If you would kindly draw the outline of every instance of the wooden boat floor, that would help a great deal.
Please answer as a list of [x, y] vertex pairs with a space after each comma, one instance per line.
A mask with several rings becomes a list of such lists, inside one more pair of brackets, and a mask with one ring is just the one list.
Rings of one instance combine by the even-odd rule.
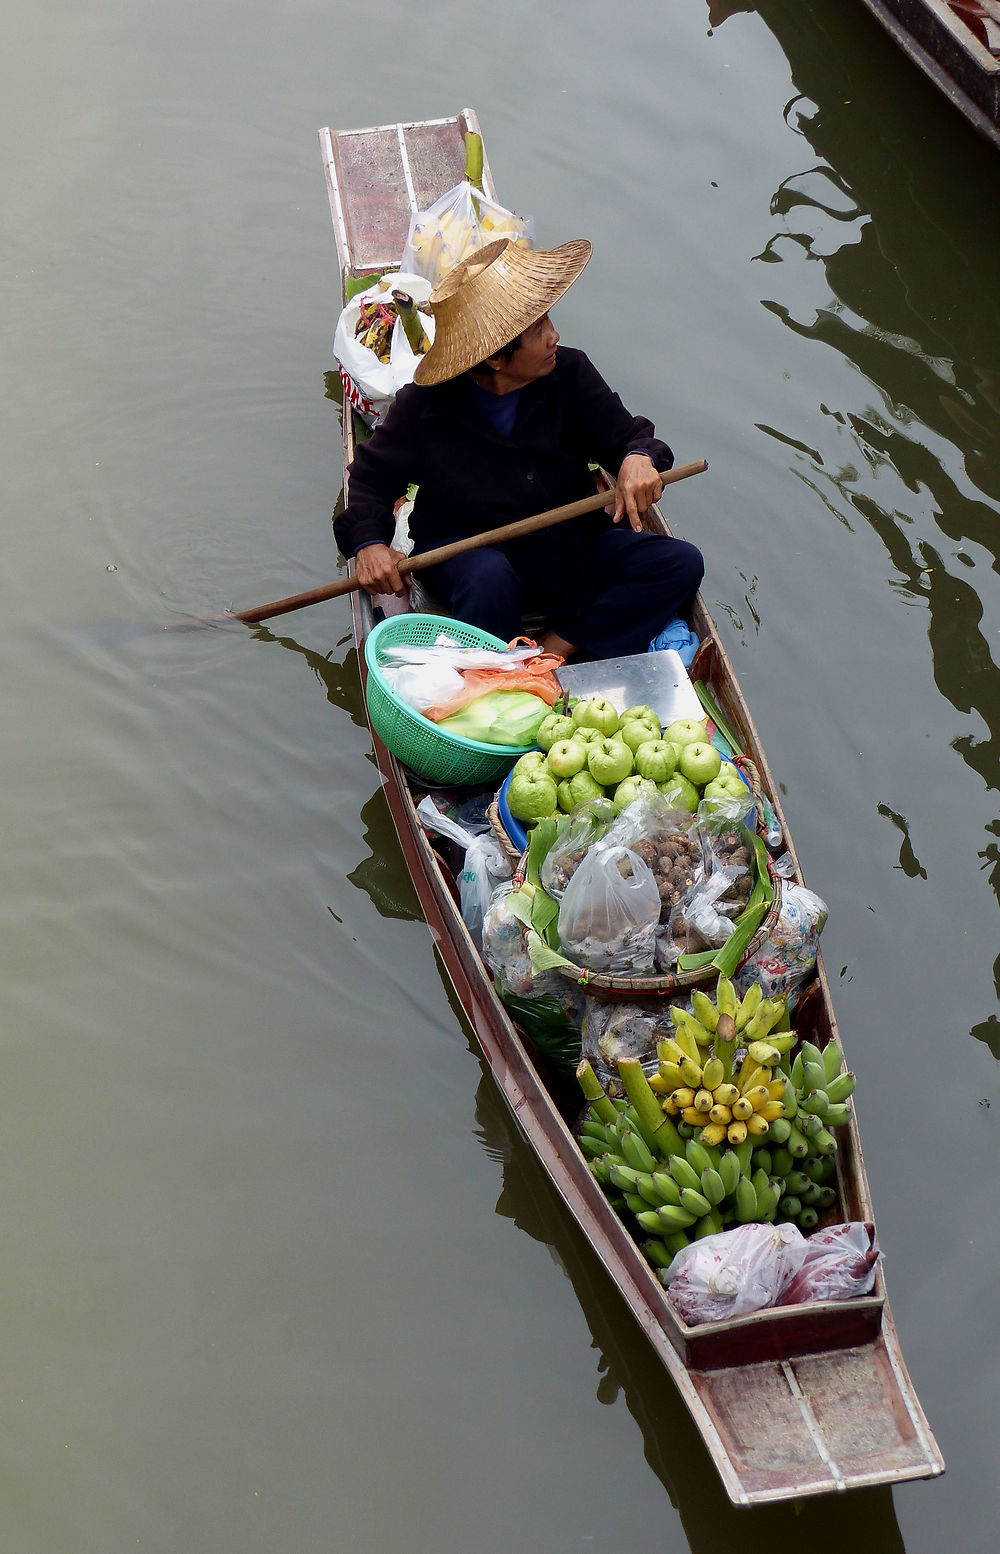
[[688, 1372], [697, 1398], [710, 1414], [728, 1465], [739, 1486], [735, 1498], [748, 1505], [787, 1499], [792, 1485], [796, 1497], [907, 1479], [927, 1471], [928, 1443], [922, 1418], [908, 1407], [884, 1341], [800, 1358], [709, 1372]]

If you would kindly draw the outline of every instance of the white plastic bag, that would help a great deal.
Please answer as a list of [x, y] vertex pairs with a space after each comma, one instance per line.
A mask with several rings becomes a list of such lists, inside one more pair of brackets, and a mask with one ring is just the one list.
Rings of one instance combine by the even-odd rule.
[[530, 247], [533, 241], [533, 223], [530, 218], [521, 218], [497, 204], [464, 180], [443, 195], [428, 208], [412, 216], [400, 268], [426, 278], [435, 287], [453, 267], [478, 249], [503, 237]]
[[445, 663], [428, 663], [421, 665], [403, 664], [396, 667], [385, 665], [381, 671], [383, 678], [393, 693], [413, 709], [423, 714], [427, 709], [451, 698], [462, 690], [464, 682], [459, 671]]
[[653, 963], [654, 935], [659, 919], [660, 901], [656, 882], [651, 870], [636, 853], [625, 847], [598, 842], [592, 846], [566, 886], [559, 911], [558, 930], [564, 954], [585, 967], [601, 972], [650, 971]]
[[[346, 398], [368, 425], [375, 426], [383, 418], [399, 388], [412, 380], [420, 357], [413, 352], [401, 323], [397, 320], [392, 332], [389, 363], [384, 363], [356, 337], [355, 331], [361, 312], [362, 303], [374, 300], [389, 301], [394, 287], [406, 291], [419, 304], [427, 301], [431, 287], [426, 278], [418, 274], [401, 272], [387, 274], [350, 300], [344, 307], [336, 328], [333, 350], [339, 365]], [[421, 312], [420, 320], [429, 339], [434, 340], [434, 322], [432, 317]]]
[[731, 1318], [777, 1305], [807, 1259], [807, 1241], [795, 1225], [788, 1223], [777, 1224], [750, 1223], [697, 1240], [678, 1252], [662, 1276], [671, 1303], [687, 1326]]
[[465, 849], [464, 865], [457, 875], [462, 917], [477, 947], [481, 950], [484, 919], [495, 890], [511, 879], [512, 869], [497, 840], [490, 831], [473, 834], [439, 811], [429, 796], [425, 796], [416, 807], [424, 829], [437, 831]]

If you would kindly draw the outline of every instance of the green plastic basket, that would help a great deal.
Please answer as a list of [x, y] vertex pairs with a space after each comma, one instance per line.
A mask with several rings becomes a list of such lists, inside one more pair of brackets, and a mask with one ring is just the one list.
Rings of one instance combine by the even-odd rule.
[[426, 614], [404, 613], [388, 617], [375, 626], [365, 641], [367, 711], [372, 729], [387, 748], [414, 773], [430, 782], [460, 785], [492, 784], [503, 778], [521, 754], [534, 747], [487, 744], [446, 732], [399, 699], [386, 682], [381, 671], [388, 662], [384, 650], [398, 644], [430, 646], [443, 631], [451, 641], [462, 647], [504, 650], [508, 644], [479, 629], [454, 619]]

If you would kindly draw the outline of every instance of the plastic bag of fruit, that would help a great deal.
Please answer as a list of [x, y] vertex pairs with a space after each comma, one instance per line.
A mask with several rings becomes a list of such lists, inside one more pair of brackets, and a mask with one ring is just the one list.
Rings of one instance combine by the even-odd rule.
[[635, 1003], [614, 1002], [588, 997], [581, 1029], [582, 1055], [588, 1058], [602, 1082], [617, 1076], [616, 1064], [621, 1057], [637, 1058], [652, 1071], [657, 1065], [657, 1042], [673, 1034], [675, 1028], [666, 1017], [666, 1011]]
[[[400, 272], [383, 276], [347, 302], [339, 318], [334, 337], [333, 353], [339, 364], [345, 396], [368, 425], [375, 426], [382, 420], [399, 388], [412, 380], [420, 357], [411, 349], [401, 322], [395, 316], [395, 305], [391, 300], [394, 287], [406, 291], [418, 305], [426, 303], [431, 287], [421, 274]], [[363, 342], [372, 336], [366, 331], [358, 333], [364, 309], [367, 315], [383, 309], [393, 318], [386, 325], [380, 344], [388, 344], [388, 350], [378, 354]], [[433, 340], [434, 320], [421, 312], [421, 322], [429, 340]]]
[[610, 973], [651, 971], [653, 963], [654, 934], [659, 921], [660, 901], [654, 876], [642, 859], [628, 848], [610, 845], [605, 841], [592, 845], [564, 891], [558, 917], [558, 934], [565, 954], [580, 965], [596, 971]]
[[743, 965], [733, 980], [741, 997], [753, 982], [760, 982], [766, 997], [787, 997], [795, 992], [810, 975], [815, 967], [819, 937], [828, 915], [826, 904], [813, 891], [786, 879], [781, 885], [781, 898], [778, 917], [767, 939]]
[[468, 181], [464, 180], [424, 210], [412, 215], [400, 268], [424, 277], [433, 288], [460, 262], [485, 245], [503, 238], [530, 247], [533, 241], [533, 223], [531, 219], [519, 217], [490, 199]]
[[779, 1304], [786, 1305], [804, 1301], [841, 1300], [870, 1293], [875, 1283], [875, 1269], [881, 1255], [875, 1237], [875, 1226], [864, 1222], [838, 1223], [815, 1231], [806, 1240], [806, 1259], [780, 1297]]
[[697, 1240], [678, 1252], [662, 1276], [669, 1300], [683, 1321], [689, 1326], [748, 1314], [776, 1305], [801, 1269], [807, 1254], [806, 1239], [795, 1225], [750, 1223]]
[[617, 813], [612, 803], [605, 797], [586, 801], [573, 809], [568, 820], [541, 862], [539, 876], [542, 887], [554, 900], [561, 900], [568, 885], [592, 845], [604, 838]]
[[532, 693], [525, 691], [492, 691], [478, 697], [436, 725], [443, 730], [477, 742], [526, 749], [533, 745], [539, 724], [551, 712], [548, 703]]

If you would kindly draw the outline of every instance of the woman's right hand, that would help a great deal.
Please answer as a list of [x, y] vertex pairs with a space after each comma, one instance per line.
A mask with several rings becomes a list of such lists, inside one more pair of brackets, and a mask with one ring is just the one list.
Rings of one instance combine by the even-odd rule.
[[405, 597], [408, 587], [398, 571], [399, 562], [405, 559], [405, 553], [380, 543], [365, 546], [355, 555], [356, 575], [361, 586], [372, 596], [393, 594], [397, 597]]

